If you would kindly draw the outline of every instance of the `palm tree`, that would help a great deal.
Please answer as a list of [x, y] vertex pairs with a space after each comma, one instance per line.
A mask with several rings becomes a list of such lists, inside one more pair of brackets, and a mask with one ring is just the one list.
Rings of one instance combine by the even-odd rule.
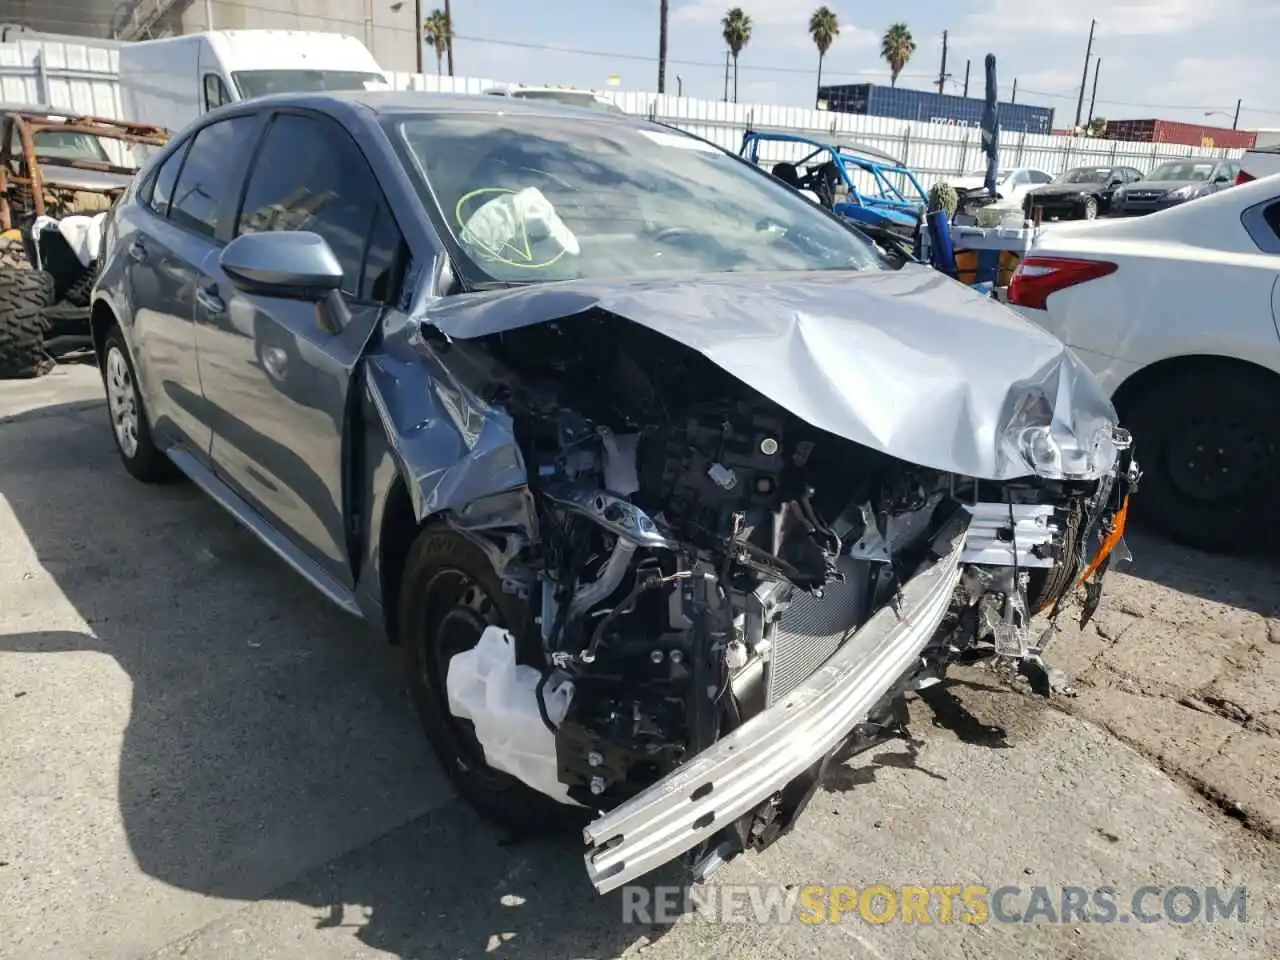
[[667, 58], [668, 34], [669, 0], [660, 0], [660, 20], [657, 92], [662, 95], [665, 91], [665, 75]]
[[817, 86], [820, 91], [821, 86], [823, 61], [834, 40], [839, 35], [839, 28], [837, 14], [827, 6], [823, 5], [816, 9], [811, 16], [809, 23], [809, 32], [817, 48], [819, 55]]
[[443, 60], [447, 51], [451, 51], [452, 43], [452, 32], [450, 20], [448, 15], [443, 9], [435, 9], [426, 19], [423, 25], [426, 43], [434, 50], [437, 58], [437, 76], [441, 74]]
[[738, 57], [749, 41], [752, 27], [751, 19], [739, 6], [729, 9], [722, 20], [722, 34], [733, 60], [733, 75], [734, 103], [738, 101]]
[[903, 23], [895, 23], [886, 31], [881, 44], [881, 56], [891, 67], [891, 86], [895, 86], [899, 75], [916, 50], [916, 44], [907, 26]]

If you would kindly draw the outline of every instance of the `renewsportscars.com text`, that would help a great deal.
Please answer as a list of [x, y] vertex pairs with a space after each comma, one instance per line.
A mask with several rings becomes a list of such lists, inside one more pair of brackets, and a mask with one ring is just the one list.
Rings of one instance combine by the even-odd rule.
[[769, 886], [765, 885], [707, 885], [693, 888], [628, 886], [621, 889], [624, 923], [670, 923], [687, 913], [715, 923], [800, 923], [817, 924], [852, 922], [875, 924], [1113, 924], [1196, 923], [1246, 920], [1247, 888], [1179, 885], [1166, 887], [1145, 885], [1126, 892], [1114, 887], [931, 884], [902, 886], [874, 885], [859, 888], [842, 885]]

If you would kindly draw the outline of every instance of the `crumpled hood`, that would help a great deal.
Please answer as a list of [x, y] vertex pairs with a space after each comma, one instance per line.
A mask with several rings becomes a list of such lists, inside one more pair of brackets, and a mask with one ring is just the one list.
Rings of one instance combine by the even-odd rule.
[[702, 354], [730, 374], [814, 426], [908, 462], [977, 478], [1007, 480], [1034, 473], [1015, 437], [1028, 427], [1049, 427], [1057, 441], [1075, 439], [1089, 451], [1090, 477], [1109, 472], [1117, 456], [1110, 440], [1116, 413], [1092, 374], [1059, 340], [1004, 306], [925, 266], [909, 265], [894, 271], [701, 275], [695, 278], [544, 283], [433, 300], [419, 318], [452, 338], [469, 339], [600, 309], [648, 328]]

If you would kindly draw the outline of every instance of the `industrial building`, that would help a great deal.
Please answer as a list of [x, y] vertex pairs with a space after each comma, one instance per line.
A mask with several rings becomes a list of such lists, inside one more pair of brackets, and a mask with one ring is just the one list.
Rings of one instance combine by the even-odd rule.
[[[37, 32], [99, 39], [138, 40], [196, 32], [208, 29], [284, 29], [343, 33], [361, 40], [385, 70], [411, 72], [418, 70], [417, 19], [420, 4], [413, 0], [332, 0], [304, 4], [294, 0], [0, 0], [0, 24], [15, 24]], [[314, 12], [299, 12], [303, 6]]]

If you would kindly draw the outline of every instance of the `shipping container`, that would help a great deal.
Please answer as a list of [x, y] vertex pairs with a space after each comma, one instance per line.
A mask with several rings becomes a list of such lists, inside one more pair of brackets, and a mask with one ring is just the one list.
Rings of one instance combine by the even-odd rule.
[[1244, 131], [1192, 123], [1155, 119], [1107, 121], [1104, 138], [1132, 142], [1168, 143], [1194, 147], [1240, 149], [1250, 149], [1256, 144], [1256, 132]]
[[[976, 127], [980, 126], [984, 107], [983, 99], [870, 84], [820, 86], [818, 97], [830, 111], [862, 115], [888, 117], [917, 122]], [[998, 103], [999, 124], [1003, 131], [1039, 134], [1049, 134], [1052, 128], [1054, 109], [1016, 103]]]

